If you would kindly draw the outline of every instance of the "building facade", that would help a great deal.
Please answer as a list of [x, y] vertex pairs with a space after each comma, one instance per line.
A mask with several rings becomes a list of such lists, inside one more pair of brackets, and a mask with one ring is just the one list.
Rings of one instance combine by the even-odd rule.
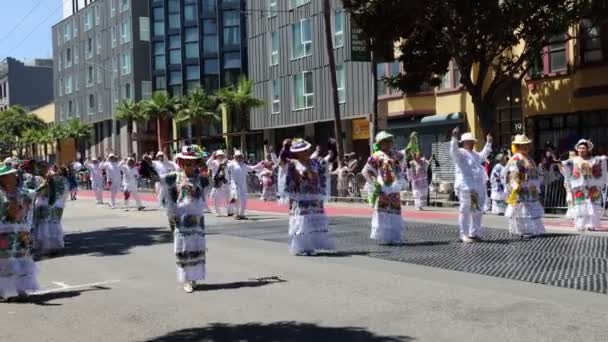
[[[253, 0], [248, 2], [249, 75], [253, 82], [255, 95], [266, 102], [266, 106], [252, 110], [250, 117], [251, 130], [262, 130], [264, 140], [277, 147], [283, 139], [303, 136], [318, 144], [326, 144], [328, 137], [335, 137], [333, 125], [333, 108], [330, 87], [330, 70], [326, 47], [322, 0]], [[368, 119], [373, 109], [373, 80], [370, 63], [366, 59], [370, 55], [361, 50], [361, 43], [347, 13], [343, 11], [341, 1], [333, 0], [331, 18], [336, 66], [345, 151], [364, 156], [369, 154], [369, 130]]]
[[149, 98], [152, 92], [152, 86], [150, 76], [150, 28], [147, 2], [130, 0], [97, 0], [91, 2], [53, 27], [53, 54], [56, 67], [54, 75], [56, 115], [56, 122], [63, 122], [76, 118], [93, 125], [93, 138], [87, 149], [89, 155], [102, 156], [112, 152], [125, 156], [132, 151], [138, 155], [144, 150], [153, 149], [155, 140], [153, 123], [136, 127], [137, 134], [133, 135], [128, 132], [126, 123], [115, 120], [117, 105], [124, 100], [138, 101]]
[[[235, 84], [243, 74], [247, 74], [247, 37], [245, 32], [247, 19], [244, 0], [150, 0], [152, 43], [151, 69], [154, 91], [167, 91], [171, 96], [179, 97], [197, 88], [202, 88], [209, 94], [215, 93], [219, 88]], [[202, 127], [194, 127], [190, 125], [172, 133], [174, 141], [187, 136], [212, 146], [222, 142], [221, 124], [209, 124]]]
[[36, 59], [29, 63], [25, 63], [10, 57], [8, 57], [0, 63], [0, 111], [5, 110], [14, 105], [19, 105], [31, 110], [40, 107], [53, 101], [53, 60], [45, 59]]

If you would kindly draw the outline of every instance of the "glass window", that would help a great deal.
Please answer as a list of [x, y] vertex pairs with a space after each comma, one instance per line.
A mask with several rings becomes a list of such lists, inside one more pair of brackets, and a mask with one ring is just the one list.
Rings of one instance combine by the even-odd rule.
[[383, 95], [387, 94], [388, 90], [385, 80], [386, 75], [387, 71], [387, 64], [385, 63], [379, 63], [376, 68], [377, 72], [377, 77], [376, 84], [378, 95], [382, 96]]
[[130, 0], [119, 0], [120, 2], [120, 12], [123, 12], [129, 9]]
[[131, 85], [130, 83], [126, 83], [124, 87], [124, 98], [127, 99], [132, 99], [132, 94]]
[[164, 19], [164, 9], [161, 7], [157, 7], [153, 8], [153, 20], [156, 21], [163, 21]]
[[121, 55], [121, 75], [128, 75], [130, 74], [132, 69], [131, 60], [131, 52], [126, 52]]
[[549, 72], [556, 72], [563, 71], [567, 70], [567, 65], [566, 48], [565, 37], [561, 36], [557, 36], [554, 40], [549, 46]]
[[131, 23], [129, 18], [128, 18], [121, 23], [121, 44], [124, 44], [130, 42], [131, 36]]
[[169, 47], [170, 49], [179, 48], [181, 47], [181, 40], [180, 35], [173, 35], [169, 36]]
[[194, 59], [199, 57], [199, 46], [198, 42], [194, 42], [192, 43], [186, 43], [185, 46], [185, 58], [190, 59]]
[[[400, 67], [401, 69], [401, 64], [398, 62], [393, 62], [389, 64], [389, 73], [390, 77], [394, 77], [398, 76], [401, 72]], [[390, 88], [388, 89], [391, 94], [396, 93], [400, 92], [398, 91], [400, 90], [392, 88], [388, 87]]]
[[87, 85], [88, 87], [92, 85], [94, 83], [95, 73], [94, 67], [91, 65], [89, 65], [87, 69], [88, 69], [87, 76]]
[[115, 1], [117, 0], [110, 0], [111, 15], [112, 19], [115, 15], [116, 13], [116, 5]]
[[272, 111], [273, 114], [277, 114], [280, 113], [281, 108], [280, 99], [280, 81], [278, 80], [273, 80], [272, 83], [271, 95]]
[[196, 5], [185, 5], [184, 8], [184, 20], [187, 22], [196, 21], [197, 17], [196, 12]]
[[165, 54], [165, 44], [162, 42], [156, 42], [158, 43], [154, 43], [154, 70], [157, 71], [161, 71], [165, 70], [166, 59]]
[[95, 17], [95, 25], [100, 25], [101, 19], [101, 18], [100, 14], [101, 10], [100, 6], [96, 6], [94, 7]]
[[139, 30], [140, 28], [139, 37], [140, 41], [150, 41], [150, 22], [149, 18], [145, 17], [139, 17]]
[[169, 85], [177, 85], [182, 84], [182, 76], [181, 71], [171, 71], [169, 75]]
[[310, 19], [305, 19], [297, 23], [292, 25], [292, 59], [302, 58], [303, 57], [312, 55], [312, 30], [311, 23]]
[[92, 11], [90, 8], [85, 14], [85, 18], [84, 25], [85, 31], [89, 31], [92, 28], [93, 24]]
[[65, 80], [65, 94], [68, 95], [72, 93], [72, 75], [68, 76], [67, 77]]
[[97, 83], [100, 84], [102, 83], [102, 79], [104, 78], [104, 70], [102, 66], [100, 65], [98, 65], [97, 70]]
[[238, 11], [223, 11], [224, 41], [224, 45], [240, 45], [240, 16]]
[[186, 80], [199, 80], [200, 78], [200, 67], [197, 65], [190, 65], [186, 67]]
[[94, 94], [89, 94], [89, 102], [88, 100], [89, 113], [96, 107], [95, 104], [95, 98]]
[[99, 56], [101, 53], [102, 48], [102, 44], [101, 33], [97, 33], [96, 38], [96, 51]]
[[294, 110], [298, 110], [312, 108], [314, 105], [314, 92], [312, 72], [303, 72], [302, 74], [294, 75], [293, 78], [294, 83], [293, 87], [294, 91]]
[[163, 36], [165, 32], [164, 27], [164, 22], [159, 22], [155, 21], [154, 24], [153, 31], [154, 29], [154, 35], [157, 36]]
[[269, 16], [269, 17], [273, 17], [278, 15], [278, 0], [268, 0]]
[[168, 5], [168, 12], [171, 13], [179, 13], [180, 9], [180, 1], [178, 0], [169, 0], [167, 1]]
[[169, 29], [180, 29], [180, 15], [178, 14], [169, 14]]
[[582, 27], [583, 39], [582, 38], [583, 54], [583, 62], [586, 63], [598, 62], [603, 60], [603, 51], [601, 35], [601, 30], [599, 25], [592, 25], [591, 20], [583, 20], [581, 27]]
[[198, 30], [195, 28], [189, 28], [185, 30], [185, 48], [186, 58], [199, 58]]
[[345, 103], [346, 101], [345, 80], [345, 76], [344, 65], [340, 65], [336, 67], [337, 86], [339, 102], [341, 103]]
[[279, 32], [272, 32], [271, 35], [271, 56], [270, 65], [278, 65], [279, 63]]
[[179, 0], [169, 0], [168, 3], [168, 13], [169, 29], [180, 29], [180, 7]]
[[218, 39], [217, 35], [208, 35], [203, 37], [203, 53], [208, 54], [217, 54], [219, 51], [219, 46]]
[[204, 62], [204, 71], [205, 75], [210, 75], [219, 74], [219, 63], [218, 59], [206, 59]]
[[202, 11], [203, 15], [215, 15], [217, 11], [217, 0], [202, 0]]
[[169, 51], [169, 64], [173, 65], [177, 65], [181, 64], [181, 49], [174, 49]]
[[163, 36], [165, 32], [164, 21], [164, 9], [162, 8], [157, 7], [153, 9], [153, 34], [156, 36]]
[[117, 39], [117, 35], [116, 28], [117, 27], [113, 26], [111, 28], [111, 44], [112, 48], [114, 48], [116, 47]]
[[291, 0], [291, 8], [295, 8], [301, 6], [310, 2], [310, 0]]
[[159, 76], [155, 77], [155, 89], [158, 90], [162, 90], [166, 89], [166, 80], [165, 76]]
[[334, 48], [344, 47], [344, 24], [345, 26], [344, 19], [345, 15], [343, 11], [338, 9], [335, 13], [334, 26]]
[[224, 53], [224, 69], [240, 69], [241, 67], [241, 56], [239, 52], [232, 52], [228, 53]]
[[206, 19], [204, 20], [203, 21], [203, 31], [205, 35], [214, 35], [218, 33], [217, 26], [217, 20], [215, 19]]

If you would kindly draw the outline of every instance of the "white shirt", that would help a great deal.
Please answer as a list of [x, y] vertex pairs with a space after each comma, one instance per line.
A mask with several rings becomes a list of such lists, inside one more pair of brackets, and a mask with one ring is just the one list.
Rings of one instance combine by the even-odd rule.
[[121, 180], [121, 163], [113, 162], [104, 162], [100, 167], [106, 171], [106, 178], [113, 183], [119, 183]]
[[85, 163], [85, 165], [89, 171], [90, 173], [91, 180], [96, 183], [100, 183], [103, 181], [102, 168], [101, 164], [96, 165], [92, 163]]
[[138, 187], [138, 183], [139, 173], [137, 167], [132, 167], [132, 168], [126, 165], [122, 165], [123, 179], [123, 186], [129, 189], [136, 190]]
[[231, 184], [240, 188], [246, 188], [247, 182], [247, 177], [250, 172], [254, 171], [254, 168], [250, 166], [243, 162], [239, 162], [233, 160], [233, 161], [229, 162], [227, 167], [228, 179], [231, 183]]
[[160, 161], [156, 160], [154, 161], [153, 162], [153, 166], [155, 170], [158, 174], [161, 177], [169, 173], [176, 171], [178, 168], [177, 166], [174, 162], [166, 160]]
[[455, 164], [455, 189], [467, 191], [474, 190], [480, 192], [485, 191], [486, 187], [487, 175], [482, 164], [487, 158], [492, 151], [490, 143], [486, 143], [484, 149], [480, 152], [472, 151], [470, 152], [463, 148], [458, 148], [458, 140], [453, 137], [450, 144], [450, 154]]

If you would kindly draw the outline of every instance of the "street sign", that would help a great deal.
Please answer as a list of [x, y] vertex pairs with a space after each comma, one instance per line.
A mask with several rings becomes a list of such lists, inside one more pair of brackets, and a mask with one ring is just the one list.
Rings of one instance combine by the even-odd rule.
[[354, 22], [351, 20], [351, 57], [352, 61], [357, 62], [371, 62], [371, 56], [370, 52], [368, 48], [368, 44], [362, 29], [356, 27]]
[[515, 133], [522, 133], [524, 129], [522, 121], [514, 121], [513, 124], [513, 129]]

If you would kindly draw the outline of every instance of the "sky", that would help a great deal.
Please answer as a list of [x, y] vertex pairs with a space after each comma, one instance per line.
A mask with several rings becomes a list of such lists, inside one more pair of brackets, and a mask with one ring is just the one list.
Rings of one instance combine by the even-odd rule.
[[25, 59], [30, 60], [36, 58], [52, 58], [52, 42], [51, 27], [57, 23], [62, 19], [62, 4], [64, 0], [0, 0], [0, 23], [2, 23], [2, 30], [0, 30], [0, 59], [10, 56], [21, 60]]

